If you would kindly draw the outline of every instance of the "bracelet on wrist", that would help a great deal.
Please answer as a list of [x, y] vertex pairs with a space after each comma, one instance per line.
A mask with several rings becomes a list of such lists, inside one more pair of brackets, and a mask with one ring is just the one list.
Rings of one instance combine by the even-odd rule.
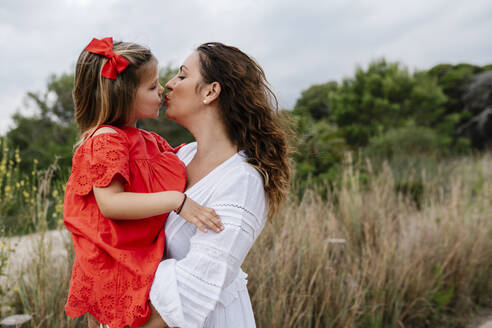
[[179, 215], [182, 209], [187, 198], [187, 196], [185, 193], [184, 196], [183, 200], [180, 205], [175, 211], [175, 213]]

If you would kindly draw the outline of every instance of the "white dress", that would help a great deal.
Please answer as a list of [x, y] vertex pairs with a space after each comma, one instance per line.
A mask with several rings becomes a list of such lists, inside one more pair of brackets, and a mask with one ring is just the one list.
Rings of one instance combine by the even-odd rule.
[[[262, 178], [256, 170], [247, 163], [244, 152], [239, 152], [224, 162], [186, 191], [188, 196], [202, 205], [213, 208], [220, 217], [224, 227], [223, 232], [217, 233], [209, 229], [207, 233], [202, 232], [173, 212], [168, 217], [165, 228], [167, 248], [166, 259], [161, 262], [157, 270], [150, 293], [150, 300], [165, 322], [171, 327], [181, 327], [248, 328], [255, 327], [254, 317], [246, 285], [246, 274], [242, 271], [241, 266], [252, 245], [262, 230], [266, 222], [267, 206]], [[192, 142], [179, 150], [178, 157], [187, 165], [195, 155], [197, 144]]]

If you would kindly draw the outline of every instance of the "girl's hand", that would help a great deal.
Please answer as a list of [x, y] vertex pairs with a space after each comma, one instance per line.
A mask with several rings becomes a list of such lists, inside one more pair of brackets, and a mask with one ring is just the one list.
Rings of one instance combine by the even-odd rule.
[[207, 231], [206, 226], [217, 232], [221, 232], [224, 228], [221, 222], [219, 217], [216, 213], [214, 209], [202, 206], [197, 203], [193, 200], [191, 198], [187, 197], [179, 213], [180, 216], [189, 222], [195, 225], [200, 230], [206, 233]]

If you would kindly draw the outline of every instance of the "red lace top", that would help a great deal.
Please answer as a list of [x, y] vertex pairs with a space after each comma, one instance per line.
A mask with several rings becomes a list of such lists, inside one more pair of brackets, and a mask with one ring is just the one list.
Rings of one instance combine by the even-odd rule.
[[125, 191], [144, 193], [171, 190], [183, 191], [186, 183], [186, 170], [184, 165], [175, 154], [178, 148], [173, 148], [157, 134], [131, 127], [117, 128], [110, 126], [119, 133], [103, 133], [86, 140], [77, 150], [73, 159], [72, 173], [67, 183], [64, 204], [64, 220], [67, 228], [71, 233], [76, 256], [73, 266], [69, 292], [65, 310], [69, 316], [76, 317], [89, 312], [101, 323], [107, 324], [112, 328], [142, 326], [148, 319], [151, 310], [148, 305], [149, 293], [155, 272], [164, 252], [165, 239], [163, 226], [168, 214], [137, 220], [120, 220], [108, 219], [101, 214], [92, 191], [93, 186], [102, 187], [107, 186], [117, 174], [123, 177]]

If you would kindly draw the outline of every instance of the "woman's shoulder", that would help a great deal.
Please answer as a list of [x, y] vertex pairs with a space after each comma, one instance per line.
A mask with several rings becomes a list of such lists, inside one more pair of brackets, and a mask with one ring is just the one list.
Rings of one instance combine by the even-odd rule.
[[256, 186], [262, 189], [264, 184], [263, 179], [261, 175], [252, 165], [247, 162], [247, 157], [244, 151], [241, 151], [236, 154], [224, 165], [220, 167], [217, 173], [218, 181], [217, 179], [217, 184], [226, 185], [234, 185], [238, 187], [247, 185], [251, 187], [252, 186]]
[[211, 182], [210, 188], [212, 192], [210, 200], [209, 206], [216, 209], [223, 208], [231, 208], [251, 214], [251, 218], [256, 218], [257, 222], [261, 224], [266, 216], [266, 196], [264, 188], [264, 182], [260, 173], [251, 165], [247, 162], [247, 158], [243, 152], [239, 152], [229, 161], [225, 165], [220, 167], [215, 176], [215, 182]]

